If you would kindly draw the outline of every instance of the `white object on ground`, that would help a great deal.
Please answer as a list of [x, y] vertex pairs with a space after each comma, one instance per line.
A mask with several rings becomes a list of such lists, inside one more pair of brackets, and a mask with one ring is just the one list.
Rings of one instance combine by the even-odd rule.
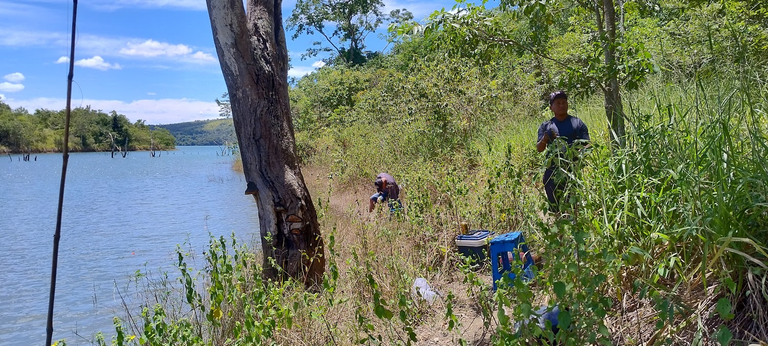
[[426, 279], [422, 278], [417, 278], [414, 282], [411, 293], [414, 299], [421, 298], [425, 300], [430, 304], [434, 302], [439, 295], [439, 294], [430, 287]]

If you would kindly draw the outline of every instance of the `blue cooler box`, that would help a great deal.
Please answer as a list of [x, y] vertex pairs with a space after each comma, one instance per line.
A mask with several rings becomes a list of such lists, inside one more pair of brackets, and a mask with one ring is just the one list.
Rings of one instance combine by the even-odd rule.
[[489, 242], [493, 237], [494, 233], [487, 230], [473, 230], [468, 234], [462, 235], [458, 235], [455, 240], [460, 254], [464, 256], [473, 258], [476, 263], [482, 263], [488, 258], [489, 248]]

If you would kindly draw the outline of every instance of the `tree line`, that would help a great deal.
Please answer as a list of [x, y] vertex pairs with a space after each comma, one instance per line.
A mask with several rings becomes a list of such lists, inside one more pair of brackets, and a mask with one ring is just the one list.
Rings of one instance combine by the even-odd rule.
[[160, 126], [151, 125], [152, 128], [160, 128], [167, 129], [176, 139], [176, 145], [183, 146], [227, 146], [235, 144], [236, 140], [232, 119], [212, 119], [161, 125]]
[[[113, 111], [108, 113], [85, 106], [71, 110], [69, 151], [118, 151], [141, 150], [167, 150], [175, 147], [175, 139], [167, 129], [151, 127], [141, 120], [131, 123], [126, 116]], [[16, 153], [41, 152], [58, 152], [62, 150], [64, 133], [65, 110], [56, 111], [45, 109], [37, 109], [33, 114], [23, 108], [12, 109], [0, 100], [0, 151]]]

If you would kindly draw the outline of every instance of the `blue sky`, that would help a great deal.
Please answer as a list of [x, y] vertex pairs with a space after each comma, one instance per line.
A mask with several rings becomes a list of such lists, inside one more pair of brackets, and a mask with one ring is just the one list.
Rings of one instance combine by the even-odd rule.
[[[217, 59], [206, 8], [205, 0], [79, 0], [78, 5], [74, 79], [72, 98], [72, 107], [87, 106], [107, 112], [114, 110], [126, 116], [133, 122], [141, 118], [149, 124], [164, 124], [218, 118], [218, 109], [214, 100], [225, 92], [226, 88]], [[0, 0], [0, 99], [13, 108], [23, 107], [32, 112], [37, 109], [62, 110], [66, 105], [68, 62], [71, 32], [72, 0]], [[289, 76], [299, 77], [310, 72], [320, 65], [318, 59], [301, 60], [300, 56], [312, 42], [321, 39], [314, 37], [301, 37], [291, 41], [289, 30], [287, 40], [292, 66]], [[419, 20], [442, 8], [449, 10], [456, 3], [452, 0], [385, 0], [385, 11], [405, 7]], [[373, 34], [366, 42], [370, 50], [380, 50], [386, 45]], [[283, 16], [290, 16], [296, 0], [283, 0]]]

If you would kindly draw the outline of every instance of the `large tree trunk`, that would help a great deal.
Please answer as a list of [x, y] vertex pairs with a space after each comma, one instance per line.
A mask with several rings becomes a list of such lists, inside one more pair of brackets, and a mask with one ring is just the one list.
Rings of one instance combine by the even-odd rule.
[[254, 196], [258, 208], [264, 263], [264, 273], [267, 278], [278, 278], [287, 275], [303, 281], [308, 285], [319, 283], [323, 275], [325, 262], [323, 244], [316, 212], [299, 167], [295, 151], [295, 140], [291, 121], [287, 79], [288, 59], [281, 13], [281, 0], [248, 0], [248, 15], [241, 0], [207, 0], [214, 41], [229, 94], [233, 118], [247, 184], [246, 193]]

